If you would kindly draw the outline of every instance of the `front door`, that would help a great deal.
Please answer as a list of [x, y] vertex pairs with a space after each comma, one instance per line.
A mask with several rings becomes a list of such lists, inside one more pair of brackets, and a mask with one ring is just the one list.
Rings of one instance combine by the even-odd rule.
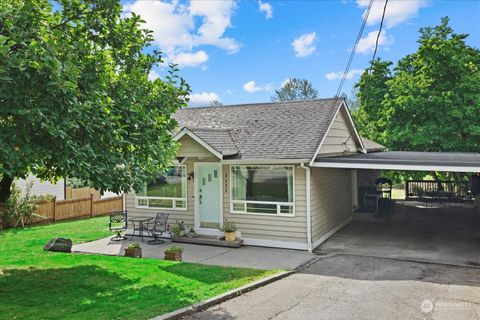
[[197, 167], [196, 188], [197, 186], [197, 200], [198, 212], [197, 217], [198, 221], [196, 224], [198, 228], [212, 229], [216, 229], [220, 227], [222, 214], [221, 213], [221, 165], [216, 163], [199, 163]]

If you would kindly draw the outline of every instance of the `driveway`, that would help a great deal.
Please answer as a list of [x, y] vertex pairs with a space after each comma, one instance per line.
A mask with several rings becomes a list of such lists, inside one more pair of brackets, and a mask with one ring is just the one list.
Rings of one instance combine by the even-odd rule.
[[315, 252], [322, 255], [333, 254], [354, 254], [368, 256], [394, 258], [417, 261], [468, 266], [480, 266], [480, 234], [479, 215], [477, 211], [471, 208], [460, 207], [459, 203], [448, 207], [427, 208], [419, 206], [425, 203], [407, 202], [394, 204], [392, 216], [387, 221], [379, 222], [374, 221], [364, 214], [355, 214], [353, 221], [338, 232], [316, 249]]
[[480, 269], [476, 268], [401, 261], [393, 259], [365, 257], [350, 255], [340, 255], [331, 257], [322, 258], [303, 271], [191, 316], [183, 320], [257, 320], [273, 319], [277, 320], [364, 319], [480, 319]]

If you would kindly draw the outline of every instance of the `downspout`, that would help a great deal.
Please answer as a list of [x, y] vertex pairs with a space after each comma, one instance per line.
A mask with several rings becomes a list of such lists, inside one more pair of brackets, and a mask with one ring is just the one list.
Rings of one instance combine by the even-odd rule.
[[308, 252], [312, 253], [312, 231], [311, 224], [312, 226], [311, 211], [311, 169], [303, 163], [301, 163], [300, 167], [304, 169], [305, 169], [306, 175], [306, 206], [307, 228], [307, 248]]

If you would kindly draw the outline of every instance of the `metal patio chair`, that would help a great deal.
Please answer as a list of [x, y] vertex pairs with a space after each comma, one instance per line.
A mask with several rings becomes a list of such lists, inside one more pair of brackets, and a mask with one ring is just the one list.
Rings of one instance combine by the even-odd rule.
[[148, 241], [149, 243], [154, 244], [160, 244], [165, 242], [159, 238], [163, 235], [163, 234], [167, 232], [167, 225], [169, 214], [165, 213], [157, 213], [157, 214], [154, 220], [148, 224], [146, 230], [153, 239], [153, 240]]
[[110, 212], [109, 217], [109, 229], [111, 232], [115, 232], [118, 234], [109, 240], [115, 241], [119, 241], [124, 240], [127, 238], [123, 235], [121, 235], [121, 232], [125, 232], [127, 229], [127, 211], [125, 210], [122, 210], [118, 211]]

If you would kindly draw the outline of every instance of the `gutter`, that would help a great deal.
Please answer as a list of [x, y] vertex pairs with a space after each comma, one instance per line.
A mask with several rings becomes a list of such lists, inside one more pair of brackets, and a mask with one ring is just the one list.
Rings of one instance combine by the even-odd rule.
[[312, 227], [311, 210], [311, 170], [309, 166], [305, 166], [305, 164], [301, 162], [300, 167], [306, 170], [306, 205], [307, 227], [307, 249], [309, 253], [311, 253], [313, 248], [312, 247], [312, 230], [311, 225]]

